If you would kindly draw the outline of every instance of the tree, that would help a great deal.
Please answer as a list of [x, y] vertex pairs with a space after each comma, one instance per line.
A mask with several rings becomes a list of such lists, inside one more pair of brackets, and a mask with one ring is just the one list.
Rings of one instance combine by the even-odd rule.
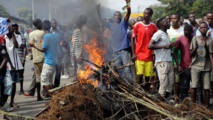
[[6, 8], [2, 5], [0, 5], [0, 16], [7, 17], [9, 16], [9, 14]]
[[206, 13], [212, 10], [213, 10], [213, 0], [157, 0], [159, 1], [163, 4], [159, 6], [153, 6], [154, 11], [156, 11], [158, 12], [153, 14], [155, 14], [154, 18], [159, 18], [155, 16], [157, 15], [159, 16], [166, 15], [171, 15], [173, 13], [178, 13], [185, 18], [188, 18], [188, 14], [192, 12], [192, 10], [195, 14], [197, 18], [203, 17]]
[[165, 7], [161, 5], [154, 5], [150, 7], [153, 9], [153, 14], [152, 19], [155, 20], [164, 16], [166, 16], [166, 12], [165, 14], [164, 11]]
[[30, 24], [32, 21], [32, 10], [28, 8], [20, 8], [17, 10], [20, 17], [21, 18], [29, 22]]

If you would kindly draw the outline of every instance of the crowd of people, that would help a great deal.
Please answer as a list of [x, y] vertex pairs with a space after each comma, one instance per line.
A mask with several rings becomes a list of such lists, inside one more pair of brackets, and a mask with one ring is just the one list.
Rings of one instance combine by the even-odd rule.
[[[50, 99], [51, 95], [48, 90], [60, 86], [60, 78], [68, 78], [71, 74], [69, 67], [73, 65], [74, 67], [73, 73], [77, 74], [82, 67], [82, 59], [86, 57], [83, 47], [83, 45], [93, 38], [98, 39], [99, 44], [105, 47], [108, 53], [105, 55], [106, 59], [112, 60], [115, 67], [126, 65], [131, 61], [135, 64], [118, 70], [119, 75], [123, 77], [126, 82], [130, 84], [138, 83], [146, 91], [151, 93], [157, 89], [159, 99], [163, 101], [168, 100], [174, 100], [175, 103], [181, 102], [182, 100], [190, 95], [192, 102], [203, 104], [208, 108], [210, 100], [210, 93], [213, 94], [213, 80], [211, 79], [213, 64], [213, 12], [208, 12], [205, 17], [198, 22], [196, 21], [194, 13], [190, 13], [188, 17], [188, 22], [185, 22], [178, 13], [174, 13], [156, 20], [152, 20], [153, 11], [150, 7], [144, 10], [143, 15], [135, 19], [130, 19], [131, 11], [130, 0], [126, 0], [127, 4], [126, 6], [127, 12], [122, 20], [122, 14], [118, 11], [114, 12], [113, 19], [106, 19], [102, 18], [100, 10], [100, 5], [97, 5], [97, 10], [98, 20], [93, 20], [88, 23], [87, 16], [81, 15], [76, 21], [73, 33], [65, 32], [65, 28], [59, 27], [57, 20], [47, 20], [33, 19], [34, 30], [29, 33], [28, 39], [19, 31], [19, 27], [16, 23], [8, 25], [9, 33], [0, 37], [0, 84], [1, 88], [0, 109], [7, 111], [11, 111], [18, 106], [14, 101], [16, 90], [16, 83], [20, 83], [20, 94], [27, 96], [34, 96], [37, 88], [37, 102], [46, 99]], [[28, 91], [24, 93], [24, 68], [27, 51], [31, 51], [34, 68], [33, 69], [34, 73], [31, 85]], [[11, 97], [10, 102], [6, 103], [9, 95]], [[41, 87], [44, 90], [41, 92]], [[28, 44], [30, 48], [28, 50]]]

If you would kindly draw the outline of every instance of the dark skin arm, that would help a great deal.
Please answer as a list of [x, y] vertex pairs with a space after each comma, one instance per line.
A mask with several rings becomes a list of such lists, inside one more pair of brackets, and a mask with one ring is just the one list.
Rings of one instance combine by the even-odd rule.
[[[125, 22], [128, 22], [131, 14], [131, 8], [129, 6], [127, 9], [127, 13], [124, 19]], [[126, 0], [126, 4], [129, 4], [131, 0]]]
[[196, 47], [194, 49], [190, 50], [190, 56], [192, 57], [196, 55], [196, 51], [198, 48], [198, 43], [196, 41]]
[[170, 44], [162, 45], [157, 45], [156, 42], [157, 41], [151, 40], [148, 46], [148, 49], [154, 50], [157, 49], [164, 49], [162, 48], [166, 49], [170, 49], [171, 45]]
[[8, 59], [7, 55], [4, 55], [2, 56], [3, 60], [0, 66], [0, 70], [1, 70], [6, 66]]
[[35, 44], [30, 44], [30, 46], [36, 49], [41, 52], [45, 52], [46, 49], [42, 48], [44, 49], [40, 49], [35, 46], [33, 45]]
[[18, 48], [18, 43], [14, 34], [12, 34], [12, 38], [14, 45], [15, 48]]

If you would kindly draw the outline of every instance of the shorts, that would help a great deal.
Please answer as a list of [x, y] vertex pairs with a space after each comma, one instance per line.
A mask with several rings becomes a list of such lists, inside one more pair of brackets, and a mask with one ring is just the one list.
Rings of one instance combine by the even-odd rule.
[[191, 88], [198, 88], [199, 86], [199, 84], [203, 84], [203, 88], [206, 89], [210, 89], [210, 77], [211, 71], [202, 71], [192, 68], [191, 69], [191, 79], [192, 81]]
[[49, 65], [44, 63], [43, 66], [41, 76], [41, 83], [42, 87], [44, 85], [52, 85], [53, 83], [52, 84], [54, 74], [56, 69], [56, 67], [54, 66]]
[[34, 63], [34, 67], [35, 73], [34, 71], [36, 78], [36, 83], [39, 83], [41, 80], [41, 76], [43, 64], [43, 62], [39, 63]]
[[11, 70], [10, 72], [12, 79], [13, 83], [17, 83], [20, 82], [20, 76], [19, 78], [20, 72], [22, 70]]
[[143, 75], [147, 77], [154, 76], [155, 76], [155, 73], [153, 67], [154, 69], [153, 64], [153, 62], [151, 61], [147, 61], [147, 62], [139, 60], [137, 60], [135, 61], [136, 73], [138, 75]]
[[10, 96], [12, 92], [12, 82], [13, 84], [12, 78], [10, 72], [10, 70], [7, 70], [6, 74], [4, 78], [4, 83], [3, 81], [4, 85], [4, 94], [9, 95]]

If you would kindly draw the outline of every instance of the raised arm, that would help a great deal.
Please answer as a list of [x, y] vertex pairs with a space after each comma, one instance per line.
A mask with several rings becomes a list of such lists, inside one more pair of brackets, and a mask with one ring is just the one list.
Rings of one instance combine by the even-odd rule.
[[126, 4], [127, 9], [127, 13], [124, 19], [125, 22], [128, 22], [131, 14], [131, 10], [130, 3], [131, 0], [126, 0], [126, 2], [127, 6]]

